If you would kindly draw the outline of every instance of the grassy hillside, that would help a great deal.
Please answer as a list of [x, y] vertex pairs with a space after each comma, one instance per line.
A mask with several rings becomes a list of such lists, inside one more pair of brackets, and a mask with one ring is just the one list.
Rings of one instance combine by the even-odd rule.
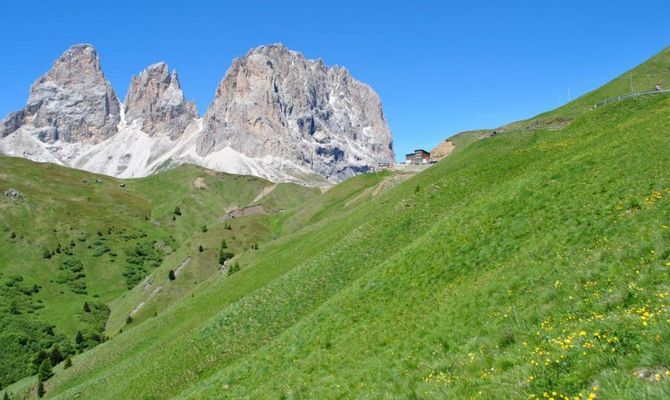
[[[230, 253], [244, 250], [269, 236], [269, 216], [265, 216], [266, 221], [224, 226], [218, 221], [227, 211], [250, 204], [265, 189], [274, 189], [283, 194], [274, 196], [269, 191], [270, 211], [295, 205], [315, 195], [314, 190], [291, 185], [274, 185], [261, 179], [216, 173], [192, 166], [184, 166], [147, 178], [125, 181], [47, 164], [40, 164], [17, 158], [0, 157], [0, 303], [0, 351], [3, 361], [0, 367], [0, 387], [37, 370], [33, 360], [40, 351], [50, 351], [57, 345], [63, 353], [74, 353], [92, 347], [117, 332], [124, 323], [129, 311], [119, 306], [130, 297], [124, 293], [143, 281], [147, 275], [165, 264], [165, 272], [176, 268], [173, 260], [186, 253], [195, 255], [195, 263], [178, 281], [160, 295], [162, 304], [168, 305], [201, 280], [219, 270], [218, 253], [222, 239], [228, 238]], [[12, 188], [21, 194], [7, 197], [4, 192]], [[161, 307], [143, 310], [157, 312]], [[199, 251], [201, 245], [207, 246], [207, 250]], [[207, 225], [219, 228], [210, 231]], [[78, 332], [83, 338], [75, 340]]]
[[[74, 357], [70, 369], [59, 365], [46, 383], [47, 397], [68, 399], [185, 398], [193, 399], [250, 398], [592, 399], [664, 399], [670, 397], [670, 157], [670, 96], [665, 94], [636, 98], [588, 111], [591, 104], [622, 91], [628, 74], [564, 107], [509, 127], [515, 129], [476, 141], [482, 130], [461, 135], [459, 150], [417, 176], [388, 172], [358, 176], [319, 194], [312, 190], [185, 167], [121, 186], [113, 178], [96, 185], [89, 174], [0, 157], [0, 188], [16, 187], [26, 198], [2, 198], [0, 223], [7, 235], [0, 248], [1, 348], [11, 355], [73, 345], [72, 332], [86, 328], [111, 339]], [[667, 50], [631, 72], [639, 85], [663, 83], [670, 55]], [[35, 397], [36, 378], [31, 376], [8, 387], [13, 398]], [[234, 219], [220, 218], [233, 209], [261, 203], [266, 211]], [[82, 262], [84, 277], [76, 263], [62, 263], [74, 257]], [[128, 292], [128, 266], [134, 279]], [[93, 311], [82, 311], [84, 300]], [[541, 128], [562, 125], [558, 131]], [[52, 314], [56, 329], [48, 327]]]
[[[179, 302], [94, 349], [75, 357], [73, 368], [58, 372], [47, 383], [47, 396], [55, 398], [491, 398], [614, 398], [618, 399], [667, 398], [670, 393], [670, 354], [666, 345], [670, 339], [670, 202], [670, 157], [666, 149], [670, 123], [670, 96], [660, 95], [613, 104], [581, 116], [560, 132], [535, 131], [504, 134], [474, 143], [435, 166], [383, 193], [337, 196], [361, 182], [354, 180], [308, 202], [324, 201], [312, 211], [295, 210], [275, 222], [283, 234], [257, 249], [238, 255], [239, 273], [213, 275]], [[35, 383], [26, 379], [9, 389], [14, 393]], [[379, 188], [388, 177], [371, 175], [360, 179], [376, 179]]]

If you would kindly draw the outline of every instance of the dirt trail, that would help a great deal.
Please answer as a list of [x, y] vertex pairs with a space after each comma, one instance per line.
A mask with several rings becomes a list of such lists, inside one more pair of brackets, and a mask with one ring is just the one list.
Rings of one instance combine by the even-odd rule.
[[227, 212], [224, 216], [220, 218], [220, 221], [223, 221], [236, 218], [252, 215], [266, 215], [268, 214], [264, 207], [260, 205], [256, 205], [237, 209]]
[[147, 301], [149, 301], [154, 297], [162, 290], [162, 286], [157, 286], [151, 293], [147, 298], [146, 301], [142, 301], [128, 314], [132, 317], [144, 307]]
[[180, 272], [190, 264], [192, 260], [192, 256], [187, 256], [182, 262], [175, 270], [174, 272], [175, 276], [178, 276]]
[[252, 201], [250, 204], [254, 204], [260, 201], [261, 200], [273, 191], [277, 186], [277, 184], [272, 184], [272, 185], [264, 187], [260, 192]]

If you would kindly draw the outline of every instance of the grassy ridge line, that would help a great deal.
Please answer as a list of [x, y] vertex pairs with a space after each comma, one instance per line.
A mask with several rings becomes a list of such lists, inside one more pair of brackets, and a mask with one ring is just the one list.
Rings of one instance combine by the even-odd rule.
[[670, 64], [670, 46], [631, 70], [617, 77], [600, 87], [556, 109], [538, 115], [532, 118], [512, 123], [502, 127], [507, 130], [521, 129], [532, 127], [555, 126], [562, 126], [569, 123], [579, 116], [590, 111], [594, 105], [606, 99], [631, 93], [631, 77], [633, 82], [633, 91], [644, 91], [653, 90], [657, 84], [664, 88], [670, 88], [670, 74], [667, 69]]

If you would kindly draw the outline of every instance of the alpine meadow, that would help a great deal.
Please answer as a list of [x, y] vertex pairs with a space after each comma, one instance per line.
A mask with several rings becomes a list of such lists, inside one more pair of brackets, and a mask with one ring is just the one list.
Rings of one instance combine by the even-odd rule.
[[133, 76], [125, 101], [120, 103], [92, 45], [82, 44], [67, 49], [32, 87], [27, 105], [0, 122], [0, 395], [8, 399], [474, 399], [632, 400], [670, 398], [670, 89], [670, 47], [591, 92], [532, 118], [455, 134], [430, 153], [419, 149], [398, 163], [388, 119], [378, 94], [346, 69], [310, 59], [280, 44], [257, 46], [233, 61], [217, 88], [212, 103], [202, 116], [184, 94], [176, 73], [160, 62]]

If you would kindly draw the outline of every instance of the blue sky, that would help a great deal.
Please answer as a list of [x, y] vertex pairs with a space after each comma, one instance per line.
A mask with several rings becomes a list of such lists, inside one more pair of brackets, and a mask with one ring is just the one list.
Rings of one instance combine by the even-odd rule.
[[452, 134], [464, 130], [498, 126], [514, 120], [525, 118], [555, 107], [585, 91], [591, 90], [670, 45], [669, 1], [397, 1], [205, 1], [25, 1], [3, 0], [0, 4], [0, 116], [23, 107], [32, 81], [48, 70], [53, 60], [72, 44], [86, 42], [97, 46], [105, 74], [122, 100], [132, 76], [148, 65], [162, 60], [178, 70], [186, 96], [196, 101], [202, 114], [214, 97], [215, 88], [234, 58], [261, 44], [281, 42], [311, 58], [321, 58], [328, 64], [345, 65], [356, 78], [369, 84], [380, 94], [395, 141], [396, 154], [400, 157], [414, 148], [430, 148]]

